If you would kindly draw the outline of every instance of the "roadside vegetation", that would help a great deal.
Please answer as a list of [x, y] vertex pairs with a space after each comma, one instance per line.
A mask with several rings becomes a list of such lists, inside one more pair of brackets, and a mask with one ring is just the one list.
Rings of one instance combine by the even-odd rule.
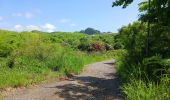
[[[169, 8], [170, 2], [167, 0], [151, 0], [150, 14], [149, 12], [149, 15], [147, 11], [148, 9], [148, 2], [146, 1], [140, 3], [139, 6], [139, 10], [141, 13], [138, 21], [122, 27], [119, 29], [119, 33], [115, 38], [115, 39], [118, 49], [122, 49], [116, 58], [117, 60], [116, 64], [118, 72], [118, 73], [121, 77], [123, 84], [121, 88], [127, 100], [170, 100], [170, 18], [169, 14], [170, 12]], [[119, 6], [123, 5], [123, 8], [126, 8], [129, 4], [133, 2], [133, 0], [115, 0], [117, 1], [113, 3], [113, 6]], [[150, 29], [149, 31], [148, 28], [148, 21], [150, 25]], [[150, 33], [148, 36], [148, 30]]]
[[114, 35], [112, 34], [104, 34], [88, 35], [80, 33], [69, 33], [59, 32], [47, 33], [35, 31], [29, 32], [14, 32], [10, 31], [0, 30], [0, 89], [4, 89], [8, 87], [16, 87], [27, 86], [41, 82], [47, 80], [72, 73], [77, 74], [81, 71], [84, 65], [103, 60], [110, 59], [113, 57], [113, 51], [114, 43], [113, 45]]
[[[0, 90], [9, 87], [13, 87], [28, 86], [32, 84], [36, 84], [43, 81], [70, 74], [76, 74], [80, 73], [84, 66], [91, 63], [108, 59], [116, 58], [116, 67], [123, 84], [122, 83], [121, 89], [124, 93], [125, 99], [130, 100], [170, 100], [170, 6], [169, 8], [170, 3], [169, 0], [151, 0], [150, 10], [148, 13], [148, 8], [149, 6], [147, 1], [141, 2], [139, 5], [139, 12], [141, 12], [139, 16], [139, 20], [122, 27], [119, 29], [118, 34], [104, 34], [99, 31], [92, 28], [88, 28], [85, 30], [80, 31], [80, 33], [76, 32], [73, 33], [59, 32], [48, 33], [36, 31], [28, 32], [14, 32], [10, 31], [0, 30]], [[125, 8], [134, 1], [132, 0], [117, 0], [113, 3], [113, 7], [118, 6], [122, 6]]]

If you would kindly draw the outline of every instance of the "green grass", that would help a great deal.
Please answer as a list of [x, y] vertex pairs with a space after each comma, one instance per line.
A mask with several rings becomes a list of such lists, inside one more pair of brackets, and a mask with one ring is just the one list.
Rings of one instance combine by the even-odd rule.
[[[78, 46], [80, 45], [80, 40], [83, 38], [93, 40], [92, 38], [87, 36], [87, 35], [79, 33], [64, 33], [60, 32], [56, 33], [50, 33], [52, 34], [37, 32], [39, 33], [33, 32], [23, 32], [19, 33], [15, 32], [7, 31], [0, 30], [0, 36], [1, 34], [0, 41], [0, 89], [3, 89], [9, 87], [13, 87], [28, 86], [32, 84], [36, 84], [42, 82], [46, 80], [50, 80], [68, 73], [72, 73], [79, 74], [84, 66], [84, 65], [98, 61], [104, 60], [106, 59], [110, 59], [111, 55], [107, 53], [109, 52], [97, 53], [91, 53], [91, 54], [84, 52], [82, 52], [78, 50]], [[104, 41], [101, 39], [97, 41]]]
[[16, 32], [6, 31], [0, 30], [0, 90], [10, 87], [14, 88], [19, 87], [26, 87], [34, 84], [38, 84], [44, 82], [48, 82], [53, 80], [61, 76], [67, 75], [69, 73], [79, 74], [81, 72], [85, 65], [96, 62], [105, 60], [112, 59], [115, 54], [115, 51], [106, 51], [111, 49], [107, 49], [100, 51], [101, 50], [90, 52], [86, 51], [81, 51], [80, 44], [87, 44], [90, 40], [90, 43], [97, 42], [95, 41], [101, 42], [107, 46], [112, 47], [114, 44], [114, 35], [109, 34], [105, 35], [104, 34], [91, 36], [79, 33], [64, 33], [60, 32], [54, 33], [30, 32], [19, 32], [21, 33]]
[[[106, 52], [102, 54], [95, 54], [91, 55], [84, 53], [80, 52], [76, 52], [68, 53], [64, 52], [66, 53], [62, 53], [55, 58], [46, 60], [44, 61], [35, 60], [32, 58], [29, 62], [28, 58], [23, 58], [25, 57], [18, 58], [15, 62], [16, 64], [13, 69], [7, 68], [1, 68], [0, 79], [0, 87], [1, 89], [9, 87], [14, 87], [27, 86], [41, 82], [45, 80], [49, 80], [49, 79], [58, 77], [62, 75], [64, 75], [68, 73], [72, 73], [79, 74], [84, 66], [85, 65], [91, 63], [108, 59], [111, 59], [111, 52]], [[18, 60], [19, 59], [21, 60]]]
[[118, 72], [117, 72], [121, 78], [123, 85], [121, 86], [121, 90], [123, 91], [125, 98], [125, 99], [130, 100], [170, 100], [170, 84], [169, 80], [170, 80], [168, 77], [165, 77], [161, 78], [161, 82], [155, 82], [147, 77], [145, 74], [145, 73], [146, 72], [141, 70], [142, 66], [141, 64], [135, 65], [129, 62], [124, 58], [127, 57], [127, 52], [124, 50], [119, 50], [115, 53], [116, 55], [114, 56], [116, 60], [116, 67]]
[[[99, 41], [108, 45], [112, 45], [113, 47], [112, 39], [114, 38], [113, 35], [97, 35], [92, 37], [84, 34], [78, 33], [69, 33], [59, 32], [48, 34], [50, 33], [38, 32], [19, 32], [21, 33], [16, 32], [0, 30], [0, 89], [3, 89], [9, 87], [13, 87], [28, 86], [32, 84], [36, 84], [44, 81], [53, 79], [60, 76], [65, 75], [69, 73], [73, 73], [77, 74], [80, 73], [84, 66], [87, 64], [112, 58], [113, 51], [107, 52], [109, 51], [105, 51], [98, 53], [89, 53], [85, 51], [84, 52], [80, 51], [79, 46], [83, 41], [84, 39], [91, 42], [95, 41]], [[106, 38], [111, 37], [108, 39]]]
[[170, 88], [169, 84], [168, 84], [164, 82], [162, 82], [158, 84], [156, 84], [152, 82], [151, 81], [146, 84], [146, 83], [140, 80], [131, 80], [129, 83], [125, 84], [122, 88], [123, 91], [126, 95], [126, 99], [129, 100], [170, 100]]

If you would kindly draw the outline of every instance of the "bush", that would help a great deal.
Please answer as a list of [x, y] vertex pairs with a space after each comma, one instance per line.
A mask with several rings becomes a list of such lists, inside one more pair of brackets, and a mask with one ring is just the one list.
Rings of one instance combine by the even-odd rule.
[[80, 39], [80, 43], [78, 47], [79, 50], [91, 52], [97, 52], [107, 50], [113, 50], [114, 48], [113, 49], [114, 43], [114, 35], [112, 34], [95, 34], [97, 35], [92, 35], [84, 37]]
[[143, 63], [139, 64], [131, 63], [129, 59], [128, 58], [128, 52], [125, 51], [127, 50], [118, 50], [116, 58], [116, 67], [119, 75], [124, 83], [122, 87], [122, 91], [123, 91], [127, 100], [137, 100], [135, 99], [142, 100], [159, 100], [163, 98], [163, 100], [169, 100], [170, 98], [170, 93], [169, 89], [170, 83], [170, 72], [169, 68], [170, 68], [169, 64], [169, 59], [163, 59], [159, 56], [155, 56], [147, 58], [144, 59]]
[[99, 42], [92, 42], [94, 43], [90, 43], [88, 50], [88, 51], [93, 52], [100, 52], [106, 50], [105, 45], [103, 43]]
[[[32, 31], [34, 32], [19, 32], [21, 33], [6, 31], [0, 31], [0, 71], [0, 89], [3, 89], [8, 87], [12, 87], [27, 86], [31, 84], [35, 84], [41, 82], [45, 80], [50, 80], [62, 75], [66, 75], [70, 73], [74, 73], [76, 74], [80, 72], [84, 66], [86, 64], [107, 59], [110, 59], [112, 55], [111, 54], [112, 52], [107, 53], [109, 52], [97, 53], [92, 53], [86, 54], [88, 53], [84, 52], [78, 50], [78, 46], [83, 42], [80, 43], [81, 39], [86, 37], [87, 36], [87, 35], [79, 33], [60, 33], [62, 32], [52, 33], [48, 34], [48, 33]], [[87, 37], [87, 41], [91, 41], [91, 37]], [[101, 39], [98, 38], [95, 40], [99, 39], [99, 43], [101, 43]], [[103, 43], [102, 46], [104, 45]]]
[[155, 81], [160, 81], [162, 77], [163, 79], [165, 75], [166, 77], [170, 78], [170, 61], [167, 59], [163, 59], [159, 56], [152, 56], [154, 57], [145, 58], [143, 61], [143, 66], [144, 64], [143, 68], [145, 69], [143, 69], [149, 79], [151, 79]]

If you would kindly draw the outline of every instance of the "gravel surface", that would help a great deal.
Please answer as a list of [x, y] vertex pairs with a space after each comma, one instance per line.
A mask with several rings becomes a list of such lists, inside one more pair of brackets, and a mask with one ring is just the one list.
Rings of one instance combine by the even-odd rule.
[[24, 89], [18, 90], [13, 93], [10, 94], [5, 97], [4, 96], [4, 100], [124, 100], [119, 91], [119, 80], [116, 74], [116, 72], [114, 66], [114, 60], [109, 60], [111, 61], [98, 62], [93, 64], [87, 65], [83, 71], [80, 75], [76, 75], [69, 79], [65, 79], [49, 84], [40, 85], [36, 87], [28, 89]]

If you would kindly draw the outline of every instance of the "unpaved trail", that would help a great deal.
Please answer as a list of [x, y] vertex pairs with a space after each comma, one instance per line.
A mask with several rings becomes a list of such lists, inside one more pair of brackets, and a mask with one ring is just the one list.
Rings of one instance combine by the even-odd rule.
[[5, 97], [4, 96], [4, 100], [123, 100], [123, 99], [119, 91], [119, 80], [115, 73], [116, 73], [113, 63], [114, 63], [114, 60], [110, 60], [110, 61], [99, 62], [92, 64], [86, 66], [83, 72], [79, 75], [74, 76], [74, 77], [69, 80], [59, 81], [49, 84], [39, 86], [35, 88], [29, 89], [24, 89], [11, 94]]

